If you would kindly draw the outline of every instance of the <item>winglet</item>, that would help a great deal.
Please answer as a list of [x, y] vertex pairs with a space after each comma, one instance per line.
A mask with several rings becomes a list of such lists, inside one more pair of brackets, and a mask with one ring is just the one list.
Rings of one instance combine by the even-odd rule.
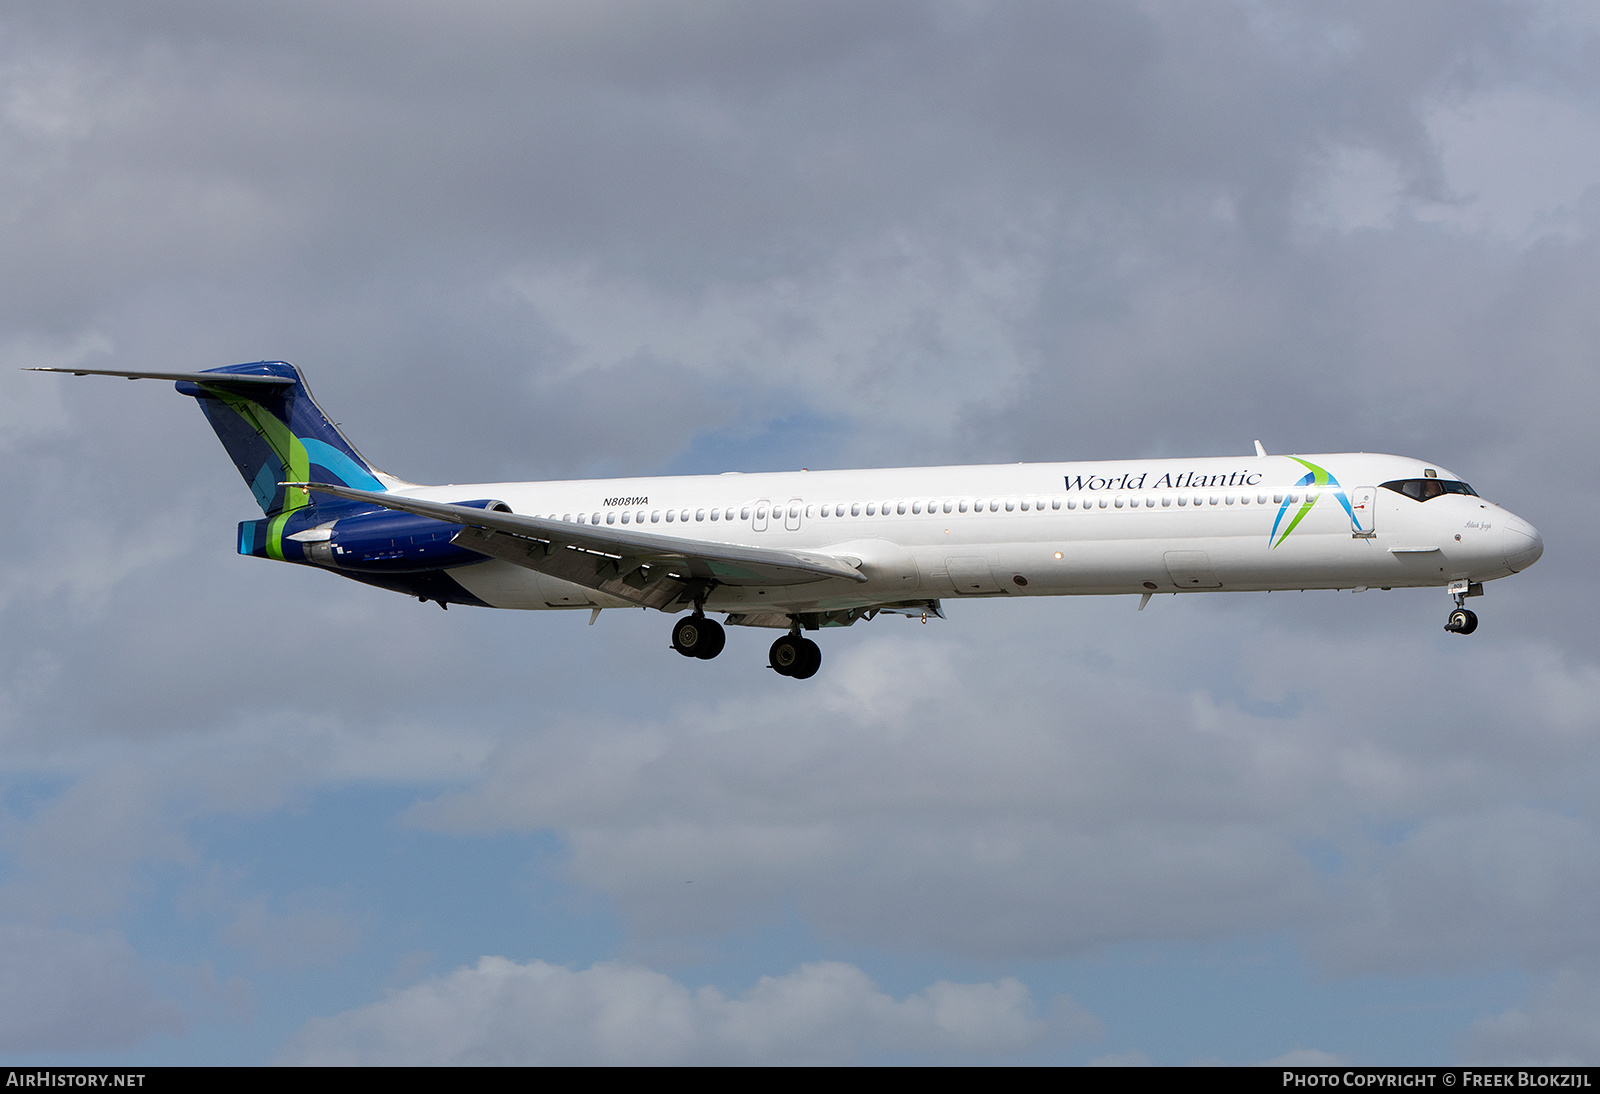
[[1259, 439], [1254, 441], [1255, 452], [1258, 457], [1265, 457], [1269, 454], [1265, 450], [1260, 440]]

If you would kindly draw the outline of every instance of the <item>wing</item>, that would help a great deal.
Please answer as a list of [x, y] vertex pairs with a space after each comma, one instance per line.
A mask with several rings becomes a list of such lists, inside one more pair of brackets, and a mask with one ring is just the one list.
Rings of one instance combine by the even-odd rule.
[[663, 611], [715, 585], [792, 585], [835, 578], [864, 584], [869, 579], [850, 560], [821, 553], [788, 551], [692, 539], [515, 514], [507, 510], [462, 506], [320, 483], [283, 484], [463, 526], [451, 542], [502, 560]]

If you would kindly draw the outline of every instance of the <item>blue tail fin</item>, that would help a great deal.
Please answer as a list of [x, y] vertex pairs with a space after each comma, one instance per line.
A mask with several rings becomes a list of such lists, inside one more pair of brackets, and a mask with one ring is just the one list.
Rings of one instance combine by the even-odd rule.
[[[177, 391], [195, 398], [267, 517], [280, 516], [311, 504], [305, 490], [282, 488], [280, 482], [330, 482], [370, 491], [386, 491], [377, 473], [356, 451], [314, 401], [297, 366], [286, 362], [257, 362], [210, 370], [200, 375], [218, 378], [215, 384], [199, 380], [177, 382]], [[277, 378], [282, 383], [227, 382], [234, 377]]]

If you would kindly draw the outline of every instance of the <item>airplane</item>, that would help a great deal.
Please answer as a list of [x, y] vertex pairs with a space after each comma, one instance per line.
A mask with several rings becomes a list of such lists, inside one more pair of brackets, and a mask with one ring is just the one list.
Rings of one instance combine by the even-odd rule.
[[318, 406], [295, 364], [267, 360], [191, 373], [43, 367], [34, 371], [166, 380], [200, 406], [261, 507], [263, 518], [238, 524], [238, 553], [318, 568], [428, 602], [534, 610], [589, 610], [643, 607], [676, 614], [670, 646], [687, 658], [710, 660], [723, 651], [726, 625], [779, 629], [768, 664], [781, 675], [804, 680], [817, 673], [823, 655], [807, 634], [887, 614], [943, 618], [945, 599], [1137, 593], [1142, 611], [1156, 593], [1443, 587], [1455, 602], [1444, 629], [1470, 635], [1479, 621], [1464, 601], [1482, 594], [1483, 583], [1522, 571], [1542, 556], [1544, 540], [1530, 523], [1479, 497], [1457, 474], [1412, 458], [1373, 454], [1268, 455], [1258, 440], [1252, 457], [813, 471], [432, 486], [407, 483], [368, 464]]

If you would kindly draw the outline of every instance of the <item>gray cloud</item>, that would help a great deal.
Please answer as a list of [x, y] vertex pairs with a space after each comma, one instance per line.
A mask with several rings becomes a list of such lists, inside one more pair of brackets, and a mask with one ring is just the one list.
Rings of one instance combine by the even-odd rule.
[[[159, 386], [1, 375], [0, 732], [7, 760], [4, 905], [62, 969], [81, 967], [66, 931], [110, 929], [168, 899], [151, 878], [221, 869], [197, 832], [225, 817], [247, 826], [316, 794], [372, 785], [417, 787], [410, 832], [557, 833], [569, 850], [565, 879], [614, 903], [628, 942], [661, 945], [792, 913], [826, 941], [941, 959], [1025, 962], [1109, 945], [1291, 933], [1330, 974], [1408, 968], [1420, 976], [1510, 962], [1558, 985], [1473, 1029], [1474, 1053], [1583, 1054], [1582, 1039], [1540, 1041], [1594, 956], [1572, 908], [1593, 906], [1596, 649], [1583, 546], [1595, 537], [1594, 383], [1596, 25], [1557, 5], [807, 4], [290, 5], [256, 9], [161, 1], [112, 11], [81, 3], [12, 4], [0, 26], [0, 346], [10, 364], [199, 368], [267, 356], [296, 359], [366, 453], [395, 473], [431, 482], [689, 470], [1245, 452], [1258, 436], [1273, 450], [1398, 450], [1436, 459], [1544, 529], [1550, 552], [1534, 572], [1491, 587], [1471, 643], [1438, 635], [1444, 598], [1404, 593], [1103, 604], [958, 605], [942, 626], [883, 621], [829, 638], [827, 666], [807, 693], [758, 673], [764, 636], [736, 634], [722, 660], [684, 670], [656, 617], [534, 618], [435, 609], [230, 553], [249, 499], [191, 405]], [[344, 912], [261, 881], [207, 908], [222, 934], [275, 968], [306, 938], [337, 973], [355, 945]], [[492, 1013], [480, 964], [308, 1029], [299, 1045], [387, 1044], [400, 1013]], [[75, 937], [118, 973], [123, 1015], [50, 1045], [124, 1044], [166, 1027], [117, 933]], [[506, 965], [505, 983], [617, 981], [708, 1020], [681, 982], [637, 967]], [[837, 1006], [906, 1006], [861, 980]]]
[[159, 994], [144, 963], [122, 938], [109, 934], [86, 935], [60, 929], [12, 924], [0, 924], [0, 1046], [12, 1054], [94, 1049], [127, 1049], [155, 1033], [181, 1033], [186, 1023], [177, 1004]]

